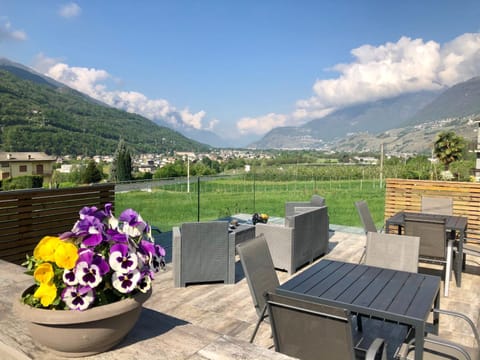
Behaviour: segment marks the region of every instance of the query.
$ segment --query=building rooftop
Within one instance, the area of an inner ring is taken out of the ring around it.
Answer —
[[[0,152],[0,161],[56,161],[57,158],[54,156],[50,156],[43,152]]]

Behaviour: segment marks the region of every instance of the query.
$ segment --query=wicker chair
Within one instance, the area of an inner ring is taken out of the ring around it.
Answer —
[[[172,230],[172,254],[174,286],[179,287],[183,287],[189,284],[212,282],[223,282],[232,285],[235,281],[235,241],[234,237],[229,237],[227,221],[208,221],[210,222],[183,223],[181,228],[175,226]]]

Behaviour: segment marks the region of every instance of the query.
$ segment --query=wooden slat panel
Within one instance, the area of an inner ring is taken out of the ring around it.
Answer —
[[[106,203],[114,204],[115,196],[113,183],[92,186],[62,189],[35,189],[0,192],[0,259],[22,264],[26,254],[31,254],[38,241],[45,235],[57,235],[71,229],[74,223],[78,219],[80,209],[85,206],[96,206],[102,209]]]
[[[468,182],[438,181],[417,180],[395,179],[386,179],[385,213],[384,211],[385,219],[400,211],[421,211],[421,198],[423,195],[432,196],[440,196],[451,197],[453,200],[453,214],[468,217],[468,226],[467,237],[468,241],[476,242],[480,242],[480,183]]]

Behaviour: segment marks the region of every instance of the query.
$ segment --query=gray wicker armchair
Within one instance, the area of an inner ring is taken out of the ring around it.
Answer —
[[[172,230],[172,254],[174,286],[181,287],[194,283],[221,282],[232,284],[235,282],[235,241],[234,237],[230,237],[228,231],[228,222],[224,221],[209,221],[211,222],[184,223],[180,228],[175,226]]]

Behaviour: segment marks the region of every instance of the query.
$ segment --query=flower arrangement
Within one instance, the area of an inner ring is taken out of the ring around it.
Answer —
[[[47,236],[42,238],[35,248],[32,256],[27,256],[27,260],[23,265],[27,266],[26,273],[32,275],[35,280],[34,292],[23,295],[22,300],[25,304],[40,308],[55,309],[85,310],[92,307],[108,304],[132,296],[138,292],[146,292],[150,290],[154,273],[165,267],[164,257],[166,252],[161,246],[154,244],[151,228],[138,213],[131,209],[124,210],[118,219],[112,214],[112,204],[106,204],[104,210],[100,210],[95,207],[85,207],[80,210],[79,219],[70,231],[57,236]]]

